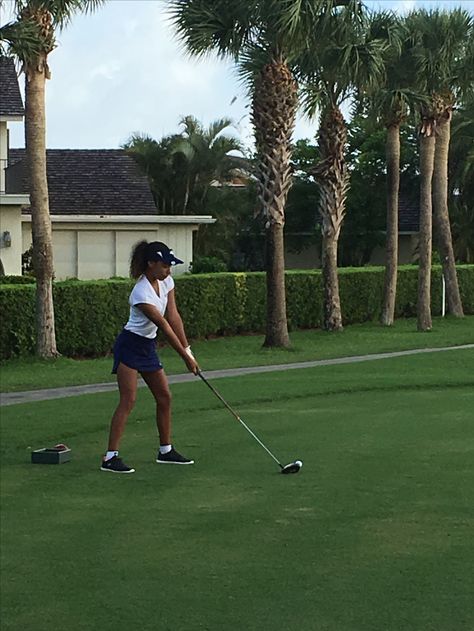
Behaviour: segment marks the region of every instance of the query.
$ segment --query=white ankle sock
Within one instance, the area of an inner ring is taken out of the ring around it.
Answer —
[[[172,448],[172,445],[160,445],[159,450],[159,451],[161,454],[165,454],[170,452]]]
[[[115,456],[118,456],[119,451],[107,451],[105,457],[105,461],[107,461]]]

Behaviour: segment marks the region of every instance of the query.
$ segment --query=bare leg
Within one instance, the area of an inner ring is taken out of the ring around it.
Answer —
[[[137,371],[120,363],[117,370],[117,379],[120,396],[120,400],[112,418],[109,437],[108,451],[117,451],[119,448],[120,441],[129,415],[134,405],[136,399],[137,385]]]
[[[160,445],[166,445],[171,444],[171,393],[169,389],[168,381],[165,373],[163,369],[153,372],[140,373],[156,400],[156,420],[160,441]]]

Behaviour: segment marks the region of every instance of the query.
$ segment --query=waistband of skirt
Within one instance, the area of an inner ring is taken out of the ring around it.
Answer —
[[[155,338],[151,338],[144,336],[140,335],[124,328],[123,328],[120,334],[125,336],[138,342],[147,343],[155,343],[157,338],[157,336],[153,337]]]

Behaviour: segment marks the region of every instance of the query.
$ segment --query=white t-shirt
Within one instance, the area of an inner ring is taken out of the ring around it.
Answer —
[[[146,303],[156,307],[163,316],[167,308],[168,296],[169,292],[174,288],[174,280],[170,275],[162,281],[158,280],[159,286],[159,296],[145,275],[142,275],[135,285],[129,297],[130,311],[129,319],[125,327],[125,329],[139,335],[152,339],[156,337],[158,327],[135,305]]]

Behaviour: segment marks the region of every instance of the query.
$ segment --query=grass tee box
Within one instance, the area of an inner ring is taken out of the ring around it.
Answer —
[[[197,460],[193,467],[163,467],[156,464],[155,400],[146,392],[140,393],[124,434],[123,453],[137,471],[131,476],[109,476],[98,470],[117,392],[78,396],[71,405],[60,399],[1,407],[0,480],[2,500],[0,527],[1,631],[52,631],[62,619],[72,631],[245,631],[287,629],[302,631],[474,631],[474,548],[471,541],[474,521],[474,387],[474,351],[469,349],[383,359],[362,364],[343,364],[219,379],[218,390],[277,454],[299,456],[305,465],[299,476],[280,476],[263,454],[200,380],[172,385],[176,443]],[[67,467],[31,467],[29,447],[54,446],[59,435],[76,454]]]
[[[71,451],[68,447],[62,448],[54,447],[52,448],[43,448],[35,450],[31,453],[31,462],[34,464],[61,464],[71,460]]]

